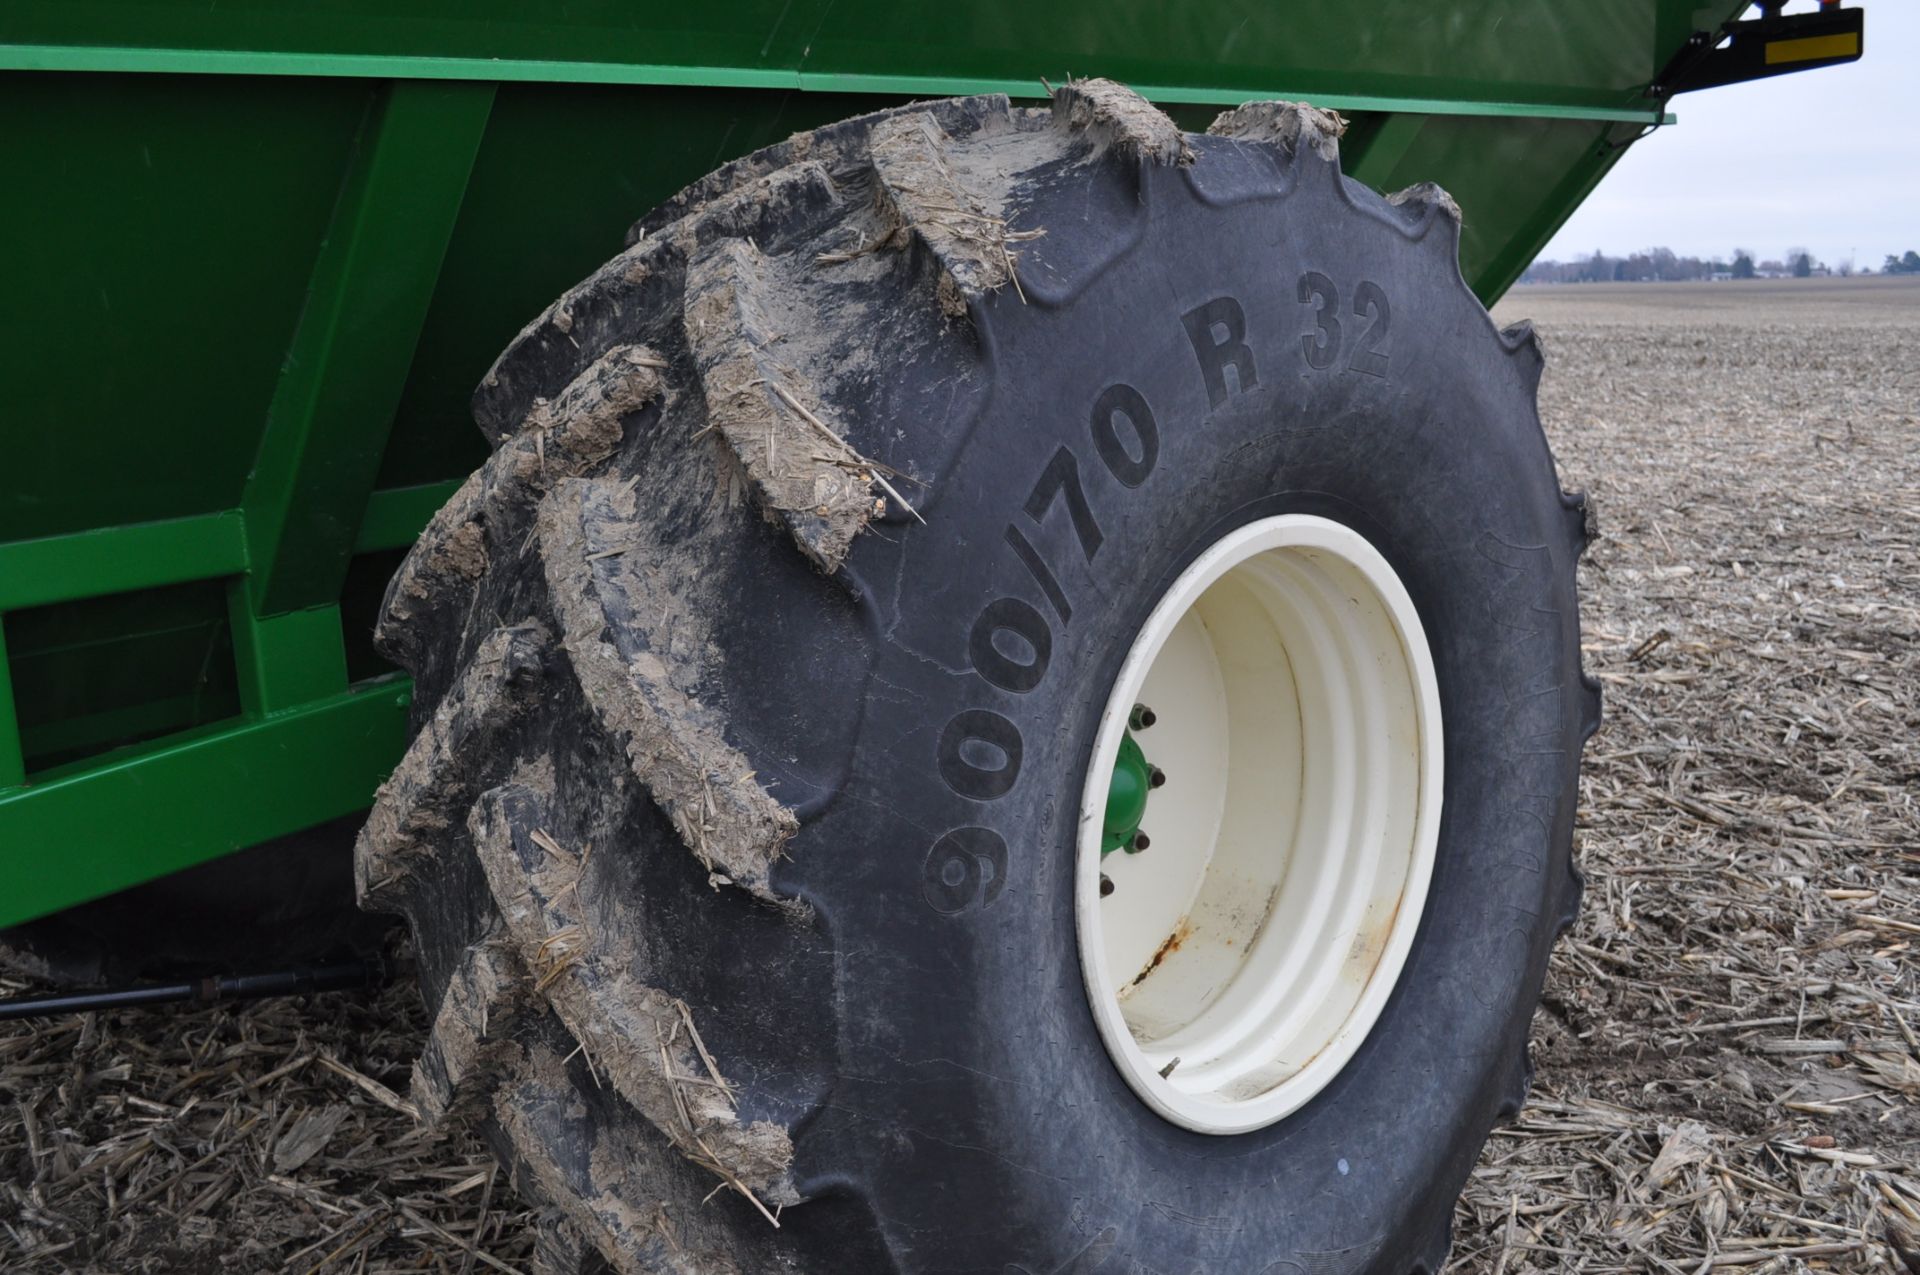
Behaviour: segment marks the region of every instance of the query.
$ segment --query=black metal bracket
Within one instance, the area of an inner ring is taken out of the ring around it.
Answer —
[[[1789,15],[1782,12],[1785,0],[1761,0],[1759,18],[1726,22],[1718,32],[1696,32],[1648,88],[1645,95],[1663,102],[1675,94],[1852,62],[1860,58],[1864,45],[1864,10],[1824,2],[1817,11]]]

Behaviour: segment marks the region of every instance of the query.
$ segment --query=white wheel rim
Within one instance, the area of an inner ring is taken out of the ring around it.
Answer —
[[[1413,603],[1391,566],[1365,538],[1342,524],[1311,515],[1281,515],[1245,525],[1216,542],[1177,579],[1138,633],[1106,705],[1081,805],[1075,884],[1079,951],[1087,991],[1104,1044],[1131,1088],[1164,1119],[1201,1133],[1234,1134],[1267,1126],[1301,1107],[1340,1073],[1374,1025],[1404,970],[1432,875],[1443,788],[1440,708],[1431,653]],[[1141,828],[1151,834],[1145,852],[1100,854],[1108,786],[1134,704],[1151,706],[1158,720],[1135,739],[1167,781],[1151,793]]]

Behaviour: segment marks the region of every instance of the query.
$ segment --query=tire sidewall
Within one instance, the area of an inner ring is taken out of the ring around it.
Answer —
[[[842,1141],[866,1162],[879,1216],[918,1270],[1403,1270],[1444,1222],[1489,1125],[1520,1084],[1525,1035],[1561,904],[1578,742],[1578,636],[1558,485],[1533,412],[1531,384],[1459,278],[1446,224],[1411,226],[1316,163],[1298,163],[1283,196],[1222,200],[1185,173],[1144,169],[1131,247],[1039,299],[999,294],[974,311],[994,377],[994,395],[926,508],[931,526],[866,536],[846,570],[866,596],[880,641],[851,775],[839,799],[797,842],[782,883],[815,904],[839,952],[842,1078],[817,1138],[801,1140],[802,1172]],[[1100,715],[1130,643],[1167,587],[1208,546],[1245,523],[1285,513],[1317,514],[1352,527],[1384,554],[1416,603],[1439,675],[1447,779],[1437,861],[1424,916],[1397,990],[1355,1057],[1306,1107],[1266,1129],[1230,1137],[1199,1135],[1165,1122],[1129,1091],[1098,1036],[1082,984],[1073,913],[1076,822]],[[970,645],[984,609],[1006,597],[1045,619],[1046,643],[1006,648],[1044,669],[1027,690],[982,677]],[[1157,455],[1137,422],[1095,412],[1112,386],[1129,386],[1150,409]],[[1380,316],[1355,299],[1365,285],[1390,304],[1390,325],[1359,358],[1354,345]],[[1062,261],[1098,258],[1061,222],[1041,241]],[[996,721],[1015,731],[1017,767],[1009,750],[955,742]],[[1332,283],[1336,301],[1301,285],[1310,274]],[[1329,312],[1342,329],[1330,357]]]

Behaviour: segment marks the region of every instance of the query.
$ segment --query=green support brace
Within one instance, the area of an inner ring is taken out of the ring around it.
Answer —
[[[352,549],[355,554],[407,547],[411,545],[435,513],[450,500],[461,485],[459,479],[444,482],[374,491],[369,499]]]
[[[43,915],[365,807],[404,746],[409,683],[396,679],[257,721],[246,721],[44,773],[32,786],[0,790],[6,889],[0,892],[0,927]]]
[[[252,570],[245,590],[252,617],[264,617],[336,601],[467,184],[492,105],[495,86],[485,83],[400,81],[379,88],[314,269],[310,291],[269,410],[267,429],[242,501]]]
[[[97,529],[0,545],[0,612],[245,572],[248,560],[245,530],[238,510],[212,514]]]
[[[280,712],[344,691],[348,685],[340,607],[328,605],[263,617],[249,615],[244,577],[231,584],[228,597],[242,711],[254,717]]]

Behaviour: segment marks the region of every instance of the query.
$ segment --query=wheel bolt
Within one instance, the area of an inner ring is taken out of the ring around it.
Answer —
[[[1136,703],[1130,714],[1129,721],[1130,728],[1136,730],[1143,730],[1152,727],[1157,720],[1157,716],[1151,708],[1143,704]]]
[[[1099,895],[1104,898],[1112,894],[1115,888],[1113,883],[1107,875],[1103,873],[1100,876]]]
[[[1149,784],[1151,788],[1158,788],[1164,785],[1166,781],[1166,773],[1157,766],[1153,766],[1150,771]]]

